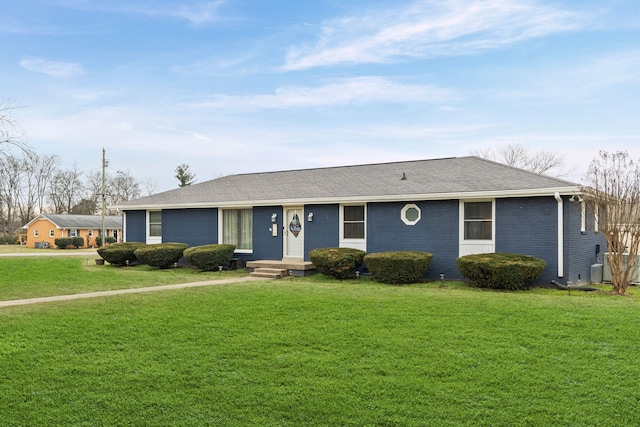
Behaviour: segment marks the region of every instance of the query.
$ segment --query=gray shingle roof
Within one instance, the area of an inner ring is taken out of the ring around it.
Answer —
[[[541,193],[550,194],[554,191],[569,192],[579,188],[578,184],[555,178],[533,173],[476,157],[464,157],[310,169],[231,175],[123,203],[116,207],[123,209],[163,207],[181,207],[243,205],[262,205],[288,203],[322,203],[343,201],[394,200],[410,200],[414,198],[451,198],[464,195],[478,197],[483,194],[495,196]]]
[[[102,226],[102,216],[82,215],[45,214],[43,216],[50,220],[54,224],[60,228],[73,229],[73,228],[80,229],[100,229]],[[122,228],[122,217],[118,216],[105,216],[105,229],[118,229]]]

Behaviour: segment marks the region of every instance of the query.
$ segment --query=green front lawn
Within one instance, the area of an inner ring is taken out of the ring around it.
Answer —
[[[118,267],[107,265],[99,266],[95,264],[95,259],[101,258],[97,255],[88,257],[0,257],[0,300],[9,300],[110,290],[193,282],[224,278],[243,276],[247,274],[245,270],[216,272],[199,272],[190,268],[175,268],[160,270],[144,265],[132,267]]]
[[[639,401],[640,304],[637,299],[541,290],[515,293],[481,291],[458,285],[386,286],[363,280],[342,282],[313,277],[258,282],[0,309],[0,426],[126,426],[597,426],[602,425],[637,426]]]

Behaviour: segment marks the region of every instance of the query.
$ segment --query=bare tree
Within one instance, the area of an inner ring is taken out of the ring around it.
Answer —
[[[24,136],[24,132],[13,115],[13,113],[18,107],[12,106],[10,102],[6,100],[0,100],[0,155],[6,155],[9,147],[13,146],[25,151],[29,151],[22,139]]]
[[[59,171],[53,176],[49,190],[49,200],[52,201],[54,213],[59,214],[67,214],[71,213],[73,207],[80,202],[84,190],[84,186],[81,180],[82,173],[76,165],[73,168]]]
[[[24,177],[23,168],[23,163],[21,159],[11,154],[7,154],[3,157],[0,157],[0,200],[4,208],[4,217],[1,228],[6,237],[13,234],[16,229],[22,225],[18,217],[20,200],[20,194]]]
[[[6,152],[0,159],[0,215],[2,228],[6,234],[12,234],[19,226],[27,223],[44,210],[44,199],[46,194],[51,173],[57,160],[57,156],[40,156],[32,152],[24,152],[17,154]]]
[[[140,197],[141,193],[139,182],[131,175],[129,171],[118,171],[115,175],[107,173],[105,176],[105,200],[107,206],[113,205]],[[86,186],[88,191],[87,200],[92,200],[97,210],[101,206],[102,176],[101,172],[96,171],[87,177]],[[118,211],[107,209],[106,213],[113,216]]]
[[[117,171],[115,177],[111,177],[109,181],[108,201],[109,205],[113,205],[140,197],[141,192],[139,183],[130,173],[129,171]]]
[[[586,212],[598,222],[598,227],[607,243],[608,249],[606,254],[611,273],[613,292],[617,294],[626,294],[626,290],[637,268],[637,260],[640,243],[640,164],[632,160],[626,151],[620,151],[613,153],[601,151],[598,157],[593,160],[585,177],[585,186],[582,190],[584,195],[583,200]]]
[[[156,182],[151,180],[151,178],[148,178],[143,184],[145,188],[145,196],[149,196],[154,194],[157,190],[158,186]]]
[[[513,167],[517,167],[526,170],[539,174],[551,174],[557,176],[567,175],[570,171],[565,171],[562,173],[556,173],[563,169],[565,165],[565,160],[564,156],[554,153],[542,150],[543,151],[532,152],[528,150],[520,144],[509,144],[495,149],[490,148],[476,150],[471,153],[482,158],[499,162]]]

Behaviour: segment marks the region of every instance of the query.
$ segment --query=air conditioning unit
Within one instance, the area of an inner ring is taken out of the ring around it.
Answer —
[[[640,284],[640,255],[637,255],[637,258],[633,268],[630,274],[630,282],[633,284]],[[603,282],[611,282],[611,271],[608,259],[608,253],[605,253],[603,263]],[[625,268],[628,264],[628,259],[629,255],[625,253],[623,256],[623,265]]]

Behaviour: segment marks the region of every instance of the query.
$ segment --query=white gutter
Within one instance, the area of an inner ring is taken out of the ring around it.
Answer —
[[[563,227],[564,223],[563,218],[563,200],[559,192],[555,192],[554,196],[558,203],[558,239],[558,277],[564,277],[564,250]]]

